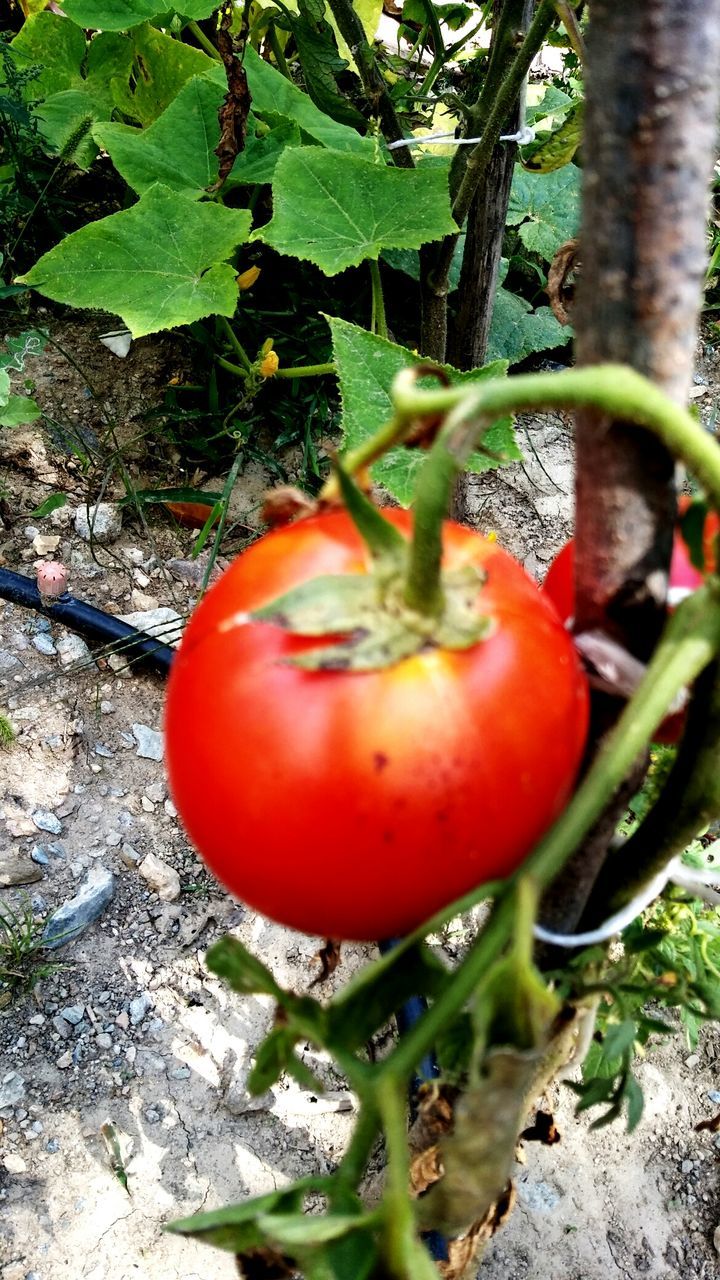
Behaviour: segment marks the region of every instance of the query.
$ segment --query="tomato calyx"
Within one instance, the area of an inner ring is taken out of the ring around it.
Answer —
[[[405,577],[402,569],[388,575],[387,567],[364,574],[322,576],[303,584],[249,615],[253,620],[277,625],[295,636],[333,638],[333,642],[286,658],[285,663],[309,670],[376,670],[394,665],[404,659],[436,647],[457,650],[467,649],[488,637],[493,621],[479,612],[478,601],[485,574],[475,566],[467,565],[442,573],[443,609],[439,616],[428,616],[408,607],[404,600]]]
[[[345,507],[365,545],[370,564],[369,572],[322,576],[303,583],[249,615],[229,619],[226,626],[241,625],[246,621],[266,622],[280,627],[296,637],[327,639],[328,643],[284,659],[284,663],[308,670],[370,671],[386,668],[432,647],[463,651],[486,638],[493,622],[479,611],[480,592],[486,574],[473,564],[443,570],[431,564],[428,589],[419,601],[409,599],[409,573],[416,547],[379,511],[336,460],[335,471]]]

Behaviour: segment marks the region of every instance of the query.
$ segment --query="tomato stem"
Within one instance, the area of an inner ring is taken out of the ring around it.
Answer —
[[[408,1194],[410,1182],[406,1119],[407,1106],[405,1084],[391,1077],[383,1078],[378,1082],[376,1098],[385,1130],[387,1161],[387,1177],[383,1203],[384,1231],[386,1247],[385,1259],[391,1276],[398,1280],[437,1280],[437,1271],[427,1252],[417,1236],[414,1209]]]

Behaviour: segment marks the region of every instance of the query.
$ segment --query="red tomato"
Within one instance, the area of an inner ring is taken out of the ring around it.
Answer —
[[[474,563],[487,571],[480,604],[495,624],[489,637],[466,651],[428,650],[377,672],[304,671],[284,663],[285,658],[321,641],[297,638],[269,623],[248,622],[220,630],[236,613],[256,609],[298,584],[320,575],[365,573],[369,565],[361,541],[346,512],[311,517],[266,535],[240,556],[205,598],[191,619],[170,676],[165,715],[167,765],[173,798],[191,839],[214,874],[240,899],[281,923],[316,935],[362,940],[404,933],[472,887],[516,868],[568,802],[587,732],[588,690],[570,639],[553,610],[518,564],[493,542],[450,522],[444,528],[446,566]],[[384,514],[405,533],[412,527],[409,513],[394,510]]]
[[[574,543],[571,539],[561,550],[552,562],[542,585],[542,590],[552,601],[561,619],[566,623],[575,613],[574,594]],[[668,604],[672,608],[702,584],[703,576],[692,564],[688,547],[678,526],[674,535],[668,586]],[[714,511],[707,514],[703,531],[703,547],[706,571],[715,571],[715,540],[720,530],[720,519]],[[679,741],[685,726],[685,712],[681,711],[666,717],[656,731],[655,740],[660,743],[672,745]],[[686,495],[681,495],[678,501],[678,512],[682,515],[692,500]]]

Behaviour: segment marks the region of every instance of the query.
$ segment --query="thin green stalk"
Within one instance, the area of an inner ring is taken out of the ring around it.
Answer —
[[[372,307],[371,332],[383,338],[388,337],[383,290],[378,260],[370,259],[369,263],[370,269],[372,289]]]
[[[285,367],[279,367],[273,376],[275,378],[297,378],[319,376],[336,373],[336,365],[332,362],[326,362],[313,365]]]
[[[232,326],[227,318],[219,315],[218,319],[221,327],[230,344],[244,367],[249,372],[252,368],[252,364],[244,348],[240,342]]]
[[[437,1280],[437,1271],[428,1253],[417,1236],[414,1208],[409,1196],[410,1178],[406,1120],[406,1084],[390,1077],[381,1076],[377,1089],[377,1100],[386,1137],[387,1171],[383,1205],[385,1249],[383,1255],[389,1274],[397,1280]]]
[[[343,1187],[354,1190],[361,1180],[380,1127],[380,1120],[376,1107],[372,1105],[369,1097],[361,1099],[361,1106],[349,1144],[338,1169],[337,1176]]]
[[[242,460],[242,454],[238,453],[233,462],[224,487],[222,497],[222,511],[211,550],[200,587],[200,599],[205,594],[220,547],[226,524],[230,498],[238,475]]]
[[[188,23],[188,27],[204,51],[215,60],[222,61],[221,57],[218,50],[212,43],[202,30],[197,21],[192,20]]]
[[[223,357],[217,356],[216,363],[222,368],[243,380],[247,380],[248,374],[248,369],[239,366]]]
[[[291,81],[291,77],[287,62],[285,58],[284,52],[280,44],[275,23],[271,22],[268,28],[268,38],[270,43],[270,47],[275,58],[278,69],[287,79]]]

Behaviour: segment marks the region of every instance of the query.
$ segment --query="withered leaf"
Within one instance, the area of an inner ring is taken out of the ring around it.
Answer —
[[[578,239],[571,239],[563,244],[557,251],[549,268],[547,290],[552,311],[561,325],[568,325],[571,321],[571,312],[574,301],[575,279],[580,268],[580,248]]]
[[[336,970],[341,961],[341,942],[327,937],[323,946],[316,954],[314,958],[320,962],[320,970],[310,984],[311,988],[326,981]]]
[[[516,1192],[513,1182],[509,1181],[500,1197],[488,1210],[485,1215],[471,1226],[467,1232],[449,1242],[448,1251],[448,1261],[437,1264],[442,1280],[475,1280],[478,1252],[507,1220],[512,1212],[516,1202]]]
[[[552,1114],[539,1109],[533,1124],[525,1129],[520,1135],[523,1140],[530,1141],[538,1141],[546,1145],[553,1145],[561,1140],[561,1135],[557,1128]]]
[[[719,1113],[712,1117],[701,1121],[695,1126],[695,1130],[698,1132],[706,1130],[714,1133],[720,1131],[720,1113]]]
[[[230,29],[233,16],[233,5],[229,4],[224,9],[217,35],[218,50],[224,65],[228,84],[228,89],[218,113],[221,136],[215,152],[219,160],[219,177],[209,190],[215,192],[222,186],[231,170],[238,154],[244,149],[247,121],[251,101],[247,78],[242,62],[242,56],[248,32],[244,29],[237,38],[233,38]]]
[[[261,516],[262,520],[272,528],[286,524],[298,518],[315,514],[318,509],[318,503],[314,501],[295,486],[283,485],[270,490],[264,495]]]
[[[456,1104],[454,1129],[439,1145],[445,1172],[443,1178],[431,1188],[420,1204],[420,1219],[422,1226],[438,1229],[452,1236],[468,1229],[468,1225],[482,1218],[498,1198],[509,1180],[517,1138],[525,1111],[527,1093],[535,1077],[542,1055],[536,1050],[521,1052],[508,1047],[491,1050],[485,1059],[483,1078],[463,1093]]]
[[[300,1275],[295,1267],[292,1259],[268,1247],[260,1247],[235,1256],[238,1273],[242,1280],[292,1280]]]

